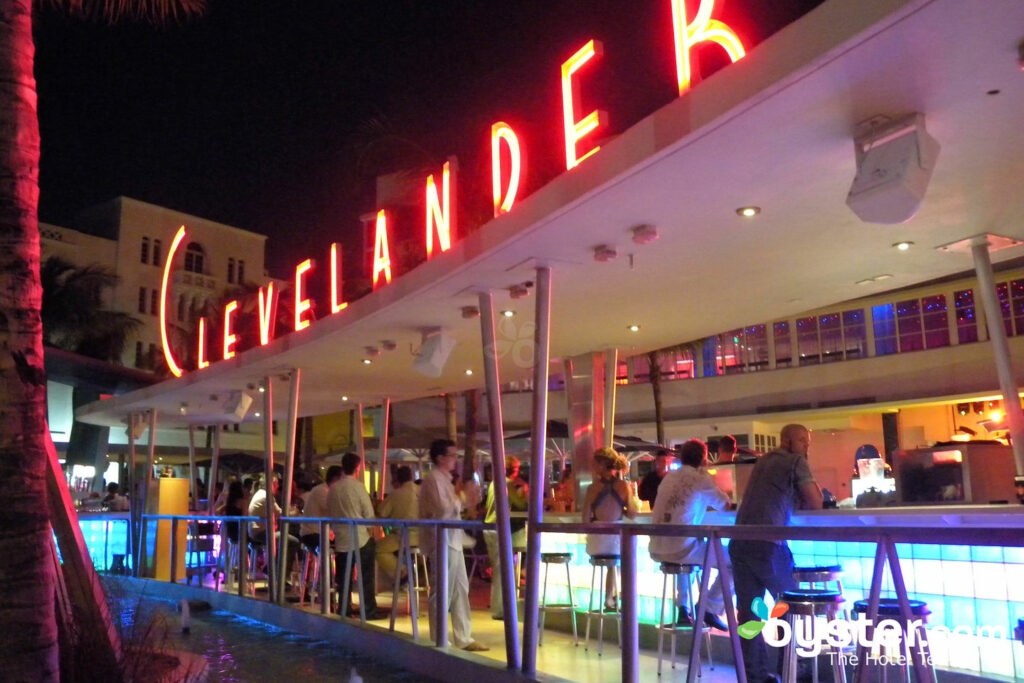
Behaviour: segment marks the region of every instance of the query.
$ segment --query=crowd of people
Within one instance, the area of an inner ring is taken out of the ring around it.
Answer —
[[[493,481],[484,494],[457,475],[458,453],[453,441],[437,439],[428,450],[432,467],[423,479],[415,481],[408,465],[395,469],[391,493],[375,505],[362,481],[360,457],[347,452],[339,464],[327,468],[323,482],[306,486],[293,497],[302,515],[312,518],[460,520],[479,516],[492,525],[497,519]],[[583,522],[614,522],[638,515],[641,500],[650,504],[652,524],[701,525],[708,510],[725,510],[731,503],[706,470],[710,457],[706,443],[694,438],[673,449],[656,452],[653,467],[634,489],[623,477],[630,467],[626,458],[611,448],[596,449],[591,462],[592,481],[583,493],[579,509]],[[787,525],[795,508],[821,509],[823,496],[809,468],[810,431],[795,423],[782,428],[779,448],[758,458],[736,515],[736,524]],[[404,568],[398,565],[401,529],[339,524],[332,527],[327,544],[335,554],[337,584],[344,585],[346,567],[362,567],[357,596],[367,620],[383,619],[387,614],[377,607],[375,579],[378,568],[389,581],[405,581]],[[737,540],[729,544],[728,555],[734,579],[739,622],[753,619],[751,605],[767,591],[774,597],[795,586],[792,577],[793,559],[785,542]],[[462,529],[448,529],[448,606],[453,644],[471,652],[488,648],[471,637],[468,579],[464,557],[466,538]],[[272,477],[269,497],[264,481],[231,481],[216,503],[217,514],[257,516],[261,520],[251,523],[250,537],[257,543],[266,539],[265,514],[268,503],[278,512],[279,479]],[[655,562],[700,566],[705,563],[706,541],[700,538],[651,535],[648,553]],[[494,619],[504,619],[497,530],[485,530],[483,536],[492,571],[490,608]],[[528,486],[519,476],[521,463],[513,456],[506,458],[505,478],[510,512],[524,512],[528,501]],[[770,664],[762,639],[742,641],[748,681],[771,680]],[[707,626],[725,631],[725,602],[719,573],[702,596]],[[434,526],[409,530],[410,545],[419,546],[434,573],[437,563]],[[319,523],[301,524],[297,537],[289,536],[289,546],[296,552],[301,545],[319,553],[324,545]],[[618,534],[588,534],[588,555],[619,555]],[[684,601],[691,575],[677,574],[679,600],[670,626],[693,626],[693,619]],[[711,462],[726,463],[738,458],[735,438],[723,437]],[[511,515],[512,547],[526,546],[525,518]],[[605,609],[618,609],[616,572],[608,572]],[[431,629],[438,609],[436,581],[432,581],[429,603]],[[350,595],[341,595],[341,614],[358,615],[350,603]],[[228,536],[238,540],[238,522],[225,524]],[[711,552],[711,567],[718,562]]]

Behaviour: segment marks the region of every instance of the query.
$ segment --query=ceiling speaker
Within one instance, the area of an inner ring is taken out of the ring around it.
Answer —
[[[862,221],[880,224],[898,224],[910,220],[919,210],[933,172],[940,147],[938,142],[925,131],[923,114],[917,114],[874,130],[856,141],[857,172],[847,198],[847,204]]]
[[[418,372],[428,377],[436,378],[441,376],[444,367],[456,343],[454,338],[439,329],[424,332],[421,348],[413,364],[413,368]]]
[[[244,419],[248,413],[253,403],[253,398],[246,392],[240,392],[230,399],[225,406],[225,412],[232,414],[240,421]]]

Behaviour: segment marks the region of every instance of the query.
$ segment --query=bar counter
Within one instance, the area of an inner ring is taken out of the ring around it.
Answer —
[[[1024,505],[951,505],[799,511],[793,515],[792,526],[810,527],[843,526],[864,528],[907,527],[935,529],[935,544],[895,544],[910,598],[926,601],[931,612],[927,625],[936,667],[985,675],[1003,676],[1024,681],[1024,646],[1013,640],[1014,626],[1024,615],[1024,548],[942,544],[942,529],[978,527],[1020,529],[1024,542]],[[842,585],[847,608],[856,600],[868,598],[877,544],[835,541],[789,541],[797,565],[839,565],[843,567]],[[570,552],[573,556],[571,574],[576,604],[585,610],[589,597],[590,571],[584,534],[543,533],[542,552]],[[648,556],[648,536],[638,536],[638,609],[641,623],[656,624],[663,579],[657,564]],[[567,601],[564,571],[552,571],[548,581],[548,601]],[[704,525],[734,525],[735,512],[712,512],[706,514]],[[545,523],[579,523],[578,514],[546,514]],[[889,572],[885,573],[882,597],[895,596]],[[650,515],[641,515],[625,524],[650,524]]]

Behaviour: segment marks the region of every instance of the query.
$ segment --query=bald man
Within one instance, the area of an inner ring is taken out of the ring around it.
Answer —
[[[788,526],[794,508],[821,509],[823,505],[822,493],[809,468],[807,457],[811,441],[810,431],[802,425],[789,424],[780,431],[780,448],[758,459],[736,516],[736,525],[763,525]],[[733,566],[739,623],[743,623],[756,618],[752,610],[753,601],[764,596],[766,589],[777,601],[782,592],[794,588],[792,554],[784,541],[750,540],[734,540],[728,547]],[[752,683],[770,680],[767,649],[762,638],[741,640],[747,678]]]

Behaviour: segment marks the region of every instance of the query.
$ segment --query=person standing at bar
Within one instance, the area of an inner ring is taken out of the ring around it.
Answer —
[[[459,648],[469,651],[486,651],[488,647],[472,639],[469,598],[469,586],[463,550],[464,535],[461,529],[449,529],[447,535],[448,557],[447,568],[449,605],[437,605],[437,577],[436,534],[439,530],[433,527],[423,527],[420,534],[422,551],[427,556],[431,570],[432,578],[428,604],[430,629],[432,640],[436,616],[439,609],[446,615],[450,610],[452,617],[452,642]],[[419,508],[422,519],[461,521],[462,502],[452,483],[452,476],[455,471],[458,457],[454,442],[446,439],[438,439],[431,443],[429,454],[434,467],[423,480],[420,493]]]
[[[334,528],[334,542],[336,569],[336,579],[339,589],[343,590],[348,554],[358,552],[361,572],[358,578],[360,589],[360,598],[367,620],[384,619],[388,614],[377,609],[375,583],[375,543],[368,529],[362,525],[356,525],[356,544],[353,548],[351,530],[348,525],[339,525]],[[364,484],[357,478],[362,460],[357,454],[349,452],[342,456],[342,477],[328,489],[327,504],[328,516],[333,518],[370,519],[377,517]],[[351,594],[343,594],[340,599],[341,615],[359,616],[350,611]],[[351,568],[356,569],[355,558],[353,554]]]
[[[494,530],[484,530],[484,536],[491,568],[491,613],[494,620],[503,620],[503,596],[500,575],[501,570],[498,543],[498,532]],[[505,465],[509,507],[512,512],[522,512],[527,510],[528,496],[528,485],[519,478],[520,462],[515,456],[508,456]],[[512,538],[512,548],[526,548],[526,520],[521,518],[511,518],[510,523]],[[495,504],[494,481],[487,488],[485,523],[494,524],[497,519]],[[517,583],[520,577],[515,577]]]
[[[738,449],[736,439],[730,435],[724,435],[718,442],[716,449],[717,453],[714,463],[719,464],[733,463]]]
[[[327,503],[330,488],[342,477],[343,471],[342,466],[332,465],[327,470],[325,480],[312,488],[306,497],[303,509],[303,516],[310,518],[321,518],[329,516]],[[320,546],[320,522],[303,523],[300,527],[300,539],[305,546],[312,551],[318,553]]]
[[[810,431],[800,424],[788,424],[780,431],[780,448],[758,459],[736,516],[736,525],[765,525],[788,526],[793,508],[820,509],[824,506],[822,493],[810,470],[807,457],[811,441]],[[777,600],[782,592],[796,587],[792,574],[794,566],[792,555],[785,541],[745,540],[735,539],[729,545],[737,598],[739,624],[756,618],[751,607],[754,600],[763,597],[766,590]],[[747,680],[754,683],[775,679],[769,677],[767,647],[762,637],[741,640]]]
[[[658,497],[652,512],[652,523],[660,524],[702,525],[707,509],[723,510],[729,503],[729,498],[717,488],[713,479],[700,468],[706,464],[708,451],[705,443],[695,438],[683,444],[679,452],[682,467],[667,474],[660,485]],[[703,563],[706,543],[703,539],[652,535],[649,544],[651,559],[660,562],[699,566]],[[709,586],[705,600],[707,608],[704,619],[706,625],[727,632],[728,628],[717,615],[724,613],[724,604],[719,574]],[[690,574],[676,574],[678,600],[675,626],[693,626],[692,615],[688,614],[684,601],[689,587]]]
[[[666,449],[658,451],[655,458],[655,466],[641,480],[638,487],[638,498],[649,503],[652,509],[654,507],[659,487],[661,483],[669,472],[674,458],[673,453]]]
[[[393,490],[380,505],[378,511],[380,519],[419,519],[419,488],[412,480],[412,472],[409,466],[404,465],[397,468],[393,482]],[[396,579],[402,571],[398,566],[397,553],[401,543],[401,529],[396,527],[376,544],[377,564],[387,576]],[[417,547],[419,543],[419,529],[409,528],[409,543],[411,547]]]
[[[593,457],[592,470],[594,480],[587,489],[581,511],[583,523],[620,521],[625,516],[633,519],[638,511],[638,504],[629,486],[621,477],[621,473],[628,468],[628,460],[612,448],[604,447],[596,450]],[[587,534],[587,553],[591,556],[620,554],[620,536],[616,534]],[[606,573],[605,608],[609,610],[617,610],[617,571],[610,571]]]

